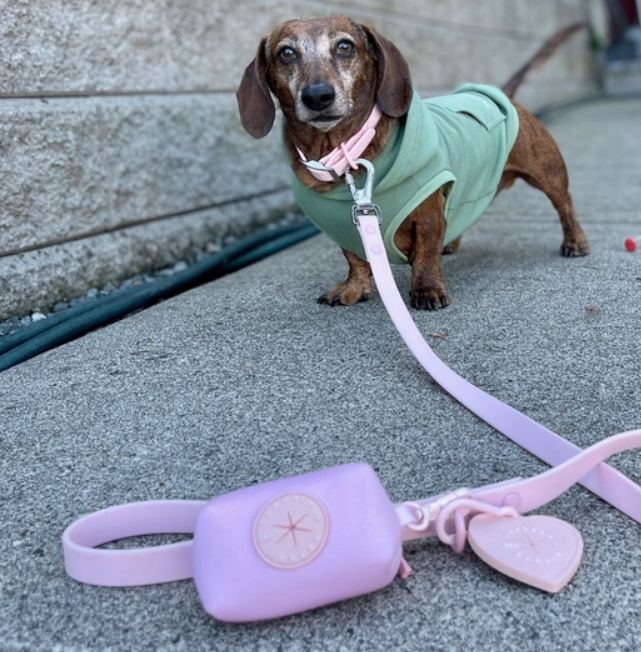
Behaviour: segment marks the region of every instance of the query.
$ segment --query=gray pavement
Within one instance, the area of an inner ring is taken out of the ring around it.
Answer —
[[[194,290],[0,374],[0,651],[41,652],[265,650],[269,651],[418,650],[425,651],[634,651],[641,647],[641,526],[576,486],[540,511],[572,522],[584,534],[585,558],[574,580],[555,597],[517,583],[488,568],[468,550],[460,556],[433,540],[406,545],[406,556],[415,573],[377,593],[274,622],[233,625],[215,622],[202,611],[193,582],[125,589],[84,586],[65,577],[59,536],[67,525],[82,514],[128,501],[173,498],[205,499],[248,485],[360,459],[373,465],[393,501],[414,499],[461,486],[474,486],[544,470],[544,465],[478,420],[431,382],[397,336],[378,297],[346,310],[317,305],[314,299],[345,273],[341,253],[322,235],[239,273]],[[641,252],[629,253],[622,247],[625,237],[641,235],[641,102],[621,101],[580,106],[550,123],[568,162],[576,207],[592,247],[590,257],[568,261],[557,254],[562,235],[553,211],[544,196],[520,183],[500,197],[443,266],[453,303],[445,312],[412,314],[435,351],[462,376],[583,447],[620,431],[641,427],[639,307],[641,300]],[[618,455],[611,463],[641,483],[640,451]],[[405,297],[410,270],[397,267],[395,274]]]

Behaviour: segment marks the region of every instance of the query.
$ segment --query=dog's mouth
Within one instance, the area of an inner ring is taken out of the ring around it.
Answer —
[[[317,115],[307,120],[308,124],[309,124],[319,130],[324,132],[328,131],[333,128],[337,125],[343,120],[345,116],[341,115]]]
[[[333,122],[341,120],[343,116],[339,115],[321,115],[315,117],[310,120],[310,122],[317,122],[324,123]]]

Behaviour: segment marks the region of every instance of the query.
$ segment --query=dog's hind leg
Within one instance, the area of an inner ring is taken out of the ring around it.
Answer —
[[[510,186],[515,178],[522,178],[529,184],[545,193],[551,201],[559,216],[563,232],[563,241],[560,248],[561,256],[586,256],[589,252],[589,245],[582,229],[577,220],[569,188],[569,181],[566,166],[555,140],[543,125],[533,116],[519,105],[515,104],[518,111],[520,124],[517,139],[508,159],[499,189]]]
[[[459,236],[443,248],[442,255],[449,255],[455,253],[460,247],[461,241],[463,236]]]

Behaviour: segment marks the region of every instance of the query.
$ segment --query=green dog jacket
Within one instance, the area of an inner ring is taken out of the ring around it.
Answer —
[[[374,161],[375,179],[372,201],[380,207],[382,216],[381,231],[390,263],[406,263],[407,259],[394,244],[394,235],[405,218],[422,202],[439,188],[444,186],[446,227],[444,246],[453,241],[477,220],[494,197],[506,162],[518,132],[518,114],[504,92],[492,86],[465,84],[447,96],[421,99],[415,91],[406,119],[398,120],[386,147]],[[351,220],[352,195],[346,184],[338,184],[328,192],[318,193],[307,188],[294,176],[293,188],[297,202],[307,216],[339,245],[365,259],[365,255],[359,235]]]

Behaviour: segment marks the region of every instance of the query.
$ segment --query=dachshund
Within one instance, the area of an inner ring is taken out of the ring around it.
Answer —
[[[303,210],[341,246],[350,268],[346,280],[324,293],[317,302],[332,305],[351,305],[368,299],[372,292],[371,271],[356,235],[333,233],[328,223],[335,206],[342,224],[356,232],[342,204],[351,199],[341,176],[355,166],[354,158],[365,158],[373,163],[377,172],[372,201],[390,205],[391,225],[381,226],[390,262],[411,264],[410,304],[416,309],[436,310],[451,304],[441,272],[441,254],[454,252],[459,247],[462,231],[477,219],[496,194],[520,178],[547,194],[559,216],[563,233],[560,255],[571,257],[588,255],[589,246],[574,211],[565,162],[553,137],[533,115],[511,99],[527,73],[547,60],[558,46],[583,25],[577,23],[557,32],[502,88],[468,85],[443,98],[420,99],[413,88],[408,64],[396,46],[373,29],[339,15],[313,19],[286,21],[260,42],[255,59],[246,68],[237,95],[242,125],[251,136],[259,139],[269,134],[276,117],[275,97],[284,117],[284,143],[294,174],[294,193]],[[320,161],[326,173],[310,170],[309,161]],[[408,161],[399,161],[403,152],[410,155]]]

